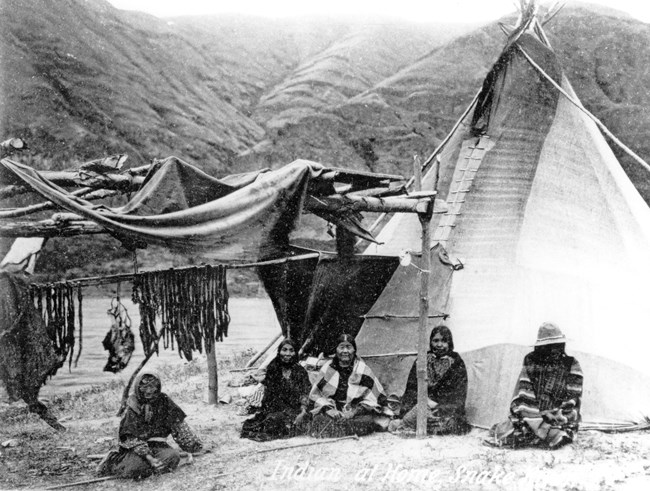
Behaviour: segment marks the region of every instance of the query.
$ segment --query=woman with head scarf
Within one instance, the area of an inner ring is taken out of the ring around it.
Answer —
[[[295,343],[291,340],[285,339],[279,344],[277,355],[268,365],[265,378],[262,383],[264,387],[264,394],[259,412],[252,418],[245,421],[242,427],[241,437],[264,441],[277,438],[289,437],[301,432],[302,427],[307,423],[310,384],[307,372],[298,362],[298,356]]]
[[[154,371],[143,371],[135,379],[133,392],[128,400],[126,409],[119,426],[119,447],[117,451],[112,451],[100,465],[99,471],[100,475],[114,474],[126,478],[143,478],[157,472],[168,472],[174,470],[180,462],[180,452],[167,443],[167,437],[171,435],[180,448],[187,452],[197,452],[203,447],[200,439],[194,435],[185,419],[186,415],[180,407],[173,402],[169,396],[161,391],[161,379]]]
[[[312,388],[310,396],[314,404],[311,434],[316,437],[325,437],[368,434],[380,428],[380,419],[393,415],[386,406],[387,400],[380,382],[363,360],[356,355],[356,343],[353,337],[343,333],[337,340],[336,355],[321,368],[318,379]]]
[[[464,362],[458,353],[454,351],[453,337],[450,330],[447,326],[441,325],[432,329],[429,344],[429,350],[427,354],[427,379],[428,409],[427,430],[428,434],[463,434],[468,432],[471,428],[466,419],[465,406],[467,391],[467,371]],[[401,423],[397,420],[391,423],[391,429],[415,429],[417,420],[417,380],[416,361],[413,365],[408,378],[403,400],[403,407],[404,415]]]
[[[538,446],[554,449],[572,442],[579,428],[583,377],[580,365],[576,359],[565,353],[566,338],[557,326],[547,322],[540,326],[533,352],[526,355],[511,404],[509,421],[493,426],[490,439],[485,442],[492,445],[517,447],[530,446]]]

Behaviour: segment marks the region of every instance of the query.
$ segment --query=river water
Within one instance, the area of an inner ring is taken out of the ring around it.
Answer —
[[[41,390],[39,396],[46,398],[118,379],[127,380],[144,357],[139,337],[139,308],[128,299],[122,299],[131,319],[131,327],[136,339],[136,347],[128,366],[119,375],[102,371],[108,358],[108,353],[101,344],[110,327],[110,321],[107,311],[110,306],[110,298],[83,298],[83,350],[77,366],[69,371],[67,363],[57,373]],[[268,298],[229,298],[229,311],[231,318],[228,333],[223,342],[216,343],[216,355],[218,359],[237,355],[248,349],[261,350],[281,331],[271,303]],[[165,364],[182,364],[187,362],[181,358],[176,350],[165,350],[161,348],[159,356],[154,355],[145,366],[155,368]],[[78,346],[75,346],[75,359]]]

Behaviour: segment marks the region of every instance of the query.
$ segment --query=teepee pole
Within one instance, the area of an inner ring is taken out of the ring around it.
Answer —
[[[638,155],[621,141],[612,133],[608,129],[601,121],[584,107],[580,101],[573,97],[568,93],[534,61],[522,47],[517,45],[518,49],[532,66],[565,97],[566,97],[568,101],[574,105],[596,124],[601,131],[610,138],[624,151],[638,163],[648,171],[650,171],[650,165],[646,162]]]
[[[457,129],[463,122],[469,113],[475,106],[482,91],[482,88],[477,91],[472,100],[465,110],[444,139],[434,150],[421,166],[421,173],[426,173],[429,165],[436,159],[436,164],[438,164],[438,154],[442,151]],[[377,219],[372,223],[368,229],[369,233],[375,231],[379,225],[383,222],[386,217],[390,212],[388,211],[383,211]],[[413,185],[415,177],[411,177],[404,186],[408,189]]]
[[[418,340],[418,352],[416,364],[417,384],[417,415],[416,438],[424,438],[427,433],[428,396],[427,375],[427,326],[429,306],[430,247],[431,239],[430,225],[435,197],[430,199],[426,212],[418,214],[422,230],[421,256],[422,262],[420,266],[420,277],[421,281],[420,289]],[[415,181],[421,188],[421,168],[420,159],[416,157],[415,168]]]

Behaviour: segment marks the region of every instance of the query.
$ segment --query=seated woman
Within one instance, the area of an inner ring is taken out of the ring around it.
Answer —
[[[511,414],[508,421],[494,426],[491,430],[491,439],[486,442],[492,445],[518,447],[529,446],[539,446],[555,449],[572,442],[578,430],[579,422],[583,380],[583,375],[578,361],[564,352],[566,339],[558,327],[551,323],[544,323],[539,328],[537,341],[532,352],[525,356],[522,368],[510,409]]]
[[[465,406],[467,391],[467,373],[465,365],[459,354],[454,351],[454,345],[451,332],[447,326],[441,325],[433,328],[430,337],[430,348],[427,354],[428,415],[427,422],[427,434],[466,434],[471,428],[466,419]],[[390,430],[406,429],[415,430],[417,421],[417,385],[416,360],[411,369],[403,398],[403,410],[405,414],[402,419],[391,422]]]
[[[298,362],[298,357],[296,347],[293,341],[286,339],[279,344],[277,356],[271,361],[266,370],[266,375],[263,381],[264,391],[260,409],[254,417],[243,422],[241,437],[264,441],[278,438],[289,437],[301,432],[303,425],[307,423],[310,385],[309,377],[306,371]]]
[[[185,420],[186,414],[165,393],[161,392],[161,381],[158,375],[150,371],[142,371],[135,380],[133,394],[129,397],[126,410],[119,426],[119,449],[113,451],[103,460],[98,469],[100,475],[114,475],[127,478],[145,478],[156,472],[168,472],[174,470],[180,462],[180,452],[167,443],[167,438],[170,434],[181,449],[187,452],[196,452],[202,449],[202,443],[193,433]]]
[[[323,365],[319,373],[319,378],[312,388],[310,396],[314,404],[311,435],[318,438],[353,435],[366,435],[381,428],[378,420],[393,415],[386,406],[386,397],[381,384],[363,360],[356,356],[356,344],[354,338],[346,333],[339,337],[334,358]]]

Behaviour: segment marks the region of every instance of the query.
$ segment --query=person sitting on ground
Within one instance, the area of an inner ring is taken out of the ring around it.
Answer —
[[[142,371],[135,380],[133,392],[128,400],[126,409],[119,426],[119,448],[109,453],[99,466],[98,473],[102,475],[115,475],[126,478],[144,478],[156,473],[173,471],[180,463],[180,452],[167,443],[167,437],[171,435],[182,451],[193,453],[200,451],[203,443],[192,431],[185,421],[186,416],[182,409],[172,401],[170,397],[161,391],[161,378],[153,371]]]
[[[572,442],[579,428],[583,378],[579,361],[565,353],[566,338],[557,326],[547,322],[540,326],[533,352],[526,355],[511,404],[509,421],[493,426],[490,435],[492,439],[485,441],[492,445],[514,447],[537,446],[555,449]]]
[[[451,330],[447,326],[442,325],[432,328],[427,356],[427,392],[428,396],[427,433],[440,435],[449,434],[464,434],[470,431],[471,427],[466,418],[465,407],[468,381],[466,367],[464,362],[458,353],[454,351],[454,345]],[[408,378],[404,395],[402,399],[404,415],[402,419],[391,422],[390,430],[415,430],[417,422],[417,359],[413,365]]]
[[[351,335],[343,334],[339,337],[334,358],[323,365],[309,395],[314,404],[312,412],[314,416],[310,432],[313,437],[334,437],[352,435],[366,435],[382,428],[378,420],[385,416],[392,416],[391,412],[386,406],[387,400],[380,382],[362,359],[356,356],[356,342]]]
[[[395,393],[391,393],[387,398],[387,407],[392,413],[392,417],[386,417],[379,421],[379,422],[383,429],[391,432],[396,431],[402,422],[401,418],[403,414],[402,407],[402,397]]]
[[[254,417],[244,421],[240,437],[262,441],[293,436],[304,432],[308,417],[309,392],[311,386],[307,372],[298,362],[298,358],[296,346],[292,340],[286,339],[279,344],[277,356],[271,361],[266,370],[266,375],[263,381],[264,391],[260,409]]]
[[[387,401],[387,406],[391,411],[395,417],[399,417],[402,412],[402,398],[397,394],[393,393],[388,396]]]

